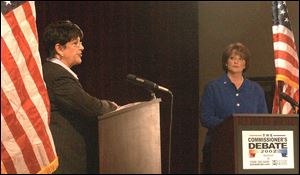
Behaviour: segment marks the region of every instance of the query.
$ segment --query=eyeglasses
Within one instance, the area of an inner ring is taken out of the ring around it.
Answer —
[[[239,56],[232,56],[228,58],[231,60],[236,61],[245,61],[245,59]]]
[[[83,47],[83,46],[82,42],[78,39],[76,40],[71,41],[71,43],[74,47],[79,48],[79,47]]]

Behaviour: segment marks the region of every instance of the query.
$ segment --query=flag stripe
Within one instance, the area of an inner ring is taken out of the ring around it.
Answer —
[[[17,174],[17,172],[15,168],[14,164],[10,156],[4,146],[2,142],[1,143],[1,160],[6,160],[4,161],[3,162],[3,163],[7,170],[8,168],[9,172],[7,172],[6,169],[4,173],[7,174],[5,173],[13,174]],[[2,120],[2,116],[1,119]],[[0,121],[2,122],[4,121]],[[2,170],[2,167],[1,168]]]
[[[18,82],[14,81],[13,82],[14,86],[17,87],[16,90],[20,99],[21,103],[22,106],[34,128],[37,132],[45,148],[51,149],[52,145],[49,141],[48,133],[46,131],[44,123],[40,115],[37,110],[36,106],[33,103],[25,87],[24,81],[20,80]],[[12,80],[18,80],[18,77],[22,77],[21,74],[18,69],[14,68],[18,67],[13,59],[4,59],[7,58],[12,58],[12,56],[5,43],[1,37],[1,44],[3,52],[1,52],[1,58],[5,58],[1,60],[1,61],[7,72],[9,76]],[[51,161],[55,157],[52,151],[46,151],[48,157]]]
[[[296,88],[300,86],[298,85],[300,84],[294,83],[294,81],[290,80],[290,78],[284,75],[280,74],[276,75],[276,81],[282,81],[286,83],[291,86]]]
[[[273,24],[272,28],[273,34],[274,60],[275,64],[276,80],[276,87],[274,96],[273,107],[273,113],[277,113],[280,111],[279,107],[282,106],[282,114],[290,114],[295,113],[291,105],[291,104],[281,99],[279,102],[279,93],[283,92],[298,102],[299,102],[299,61],[293,31],[292,33],[291,27],[290,20],[289,20],[287,7],[285,1],[272,1],[273,19]]]
[[[291,76],[288,78],[294,81],[294,83],[298,83],[298,76],[299,72],[295,67],[291,66],[291,64],[285,60],[281,59],[275,59],[276,71],[277,74],[282,74],[287,76]]]
[[[32,29],[33,26],[32,22],[36,22],[33,20],[35,20],[33,16],[30,18],[29,15],[33,15],[27,11],[30,10],[30,6],[29,5],[29,9],[24,8],[25,5],[29,3],[24,3],[23,8],[24,9],[14,11],[14,16],[16,19],[15,23],[20,24],[18,27],[19,27],[22,32],[22,34],[27,34],[23,36],[26,40],[30,49],[34,59],[35,59],[35,61],[39,60],[38,58],[40,57],[38,53],[38,47],[37,49],[38,43],[37,38],[36,33],[35,35],[36,30]],[[9,24],[5,23],[5,25],[9,25],[6,27],[10,27]],[[8,19],[11,16],[7,16]],[[27,20],[29,19],[32,21]]]
[[[27,2],[22,5],[22,6],[24,10],[23,9],[24,15],[22,16],[25,16],[27,21],[29,22],[31,30],[33,31],[36,41],[38,42],[37,28],[36,25],[35,21],[35,17],[32,12],[31,5],[29,3],[31,2]],[[20,11],[21,13],[21,10]]]
[[[20,10],[16,14],[16,18],[19,24],[23,21],[22,25],[24,26],[22,27],[21,28],[23,33],[24,33],[28,34],[23,36],[26,38],[27,43],[31,43],[30,44],[29,46],[34,59],[37,65],[34,65],[35,69],[40,71],[41,72],[42,72],[41,67],[42,67],[41,64],[40,57],[38,49],[38,44],[37,39],[34,33],[35,30],[29,27],[36,26],[30,23],[34,23],[35,24],[34,18],[32,17],[33,20],[25,22],[26,21],[25,18],[22,18],[26,15],[24,13],[20,14],[20,13],[24,11]],[[46,108],[47,108],[48,114],[50,114],[50,105],[49,101],[47,97],[48,96],[46,88],[44,82],[40,79],[43,77],[36,76],[38,77],[33,77],[35,82],[34,82],[38,88],[38,90],[42,97]],[[28,3],[24,3],[24,5],[28,4],[27,10],[25,11],[29,11],[31,8],[29,4]],[[41,74],[36,74],[39,75],[43,75]],[[29,22],[28,24],[27,26],[27,22]],[[25,31],[23,30],[28,29]],[[50,116],[47,117],[50,118]]]
[[[12,29],[12,33],[16,36],[17,36],[18,40],[15,40],[18,44],[21,51],[23,53],[26,64],[29,70],[33,70],[37,71],[39,70],[32,53],[29,45],[23,34],[19,25],[15,25],[13,31]],[[50,114],[50,106],[48,98],[48,95],[46,90],[45,85],[42,79],[41,74],[40,72],[29,71],[30,74],[34,81],[34,83],[30,83],[36,85],[40,94],[43,99],[44,103],[49,107],[44,111],[48,111],[48,114]],[[9,26],[11,26],[11,28],[14,23],[19,24],[20,24],[15,17],[14,13],[8,13],[6,17],[6,19],[10,19],[11,20],[7,20]],[[49,151],[52,153],[51,148],[47,147],[46,148],[50,149],[47,152],[49,158],[51,159],[54,155],[49,155]],[[36,104],[38,110],[43,108],[42,104]],[[36,40],[30,42],[33,46],[33,43],[36,43]],[[23,33],[31,34],[27,31]],[[46,138],[42,140],[49,140],[49,138]],[[34,48],[38,49],[38,46]],[[39,58],[39,55],[35,56]],[[52,143],[52,146],[54,146],[54,143]],[[17,48],[15,47],[9,47],[12,48]],[[16,15],[19,16],[23,16],[21,15]],[[22,27],[25,28],[29,28],[27,27]],[[38,53],[38,52],[39,51],[35,52]],[[44,119],[46,118],[41,118]]]
[[[42,66],[38,46],[38,35],[36,25],[35,1],[26,2],[16,1],[1,1],[1,95],[1,161],[1,173],[31,174],[42,173],[52,173],[57,169],[58,165],[55,148],[49,126],[50,118],[50,103],[47,90],[42,75]]]
[[[2,126],[2,131],[6,133],[5,134],[2,138],[3,139],[9,140],[9,142],[5,142],[3,143],[3,147],[7,152],[7,156],[6,157],[2,157],[2,159],[8,168],[8,172],[6,173],[11,173],[15,171],[18,173],[19,172],[23,172],[27,174],[30,173],[28,169],[22,153],[21,149],[15,139],[11,132],[11,131],[4,118],[5,117],[1,115],[2,119],[1,118]],[[12,170],[10,166],[13,166],[10,164],[17,165],[15,170]],[[6,98],[8,99],[8,95]],[[10,117],[12,116],[8,116],[6,117]],[[16,126],[14,125],[13,125],[14,127]],[[25,130],[24,130],[25,132],[27,131]],[[30,138],[30,136],[27,137]],[[6,153],[4,153],[5,154],[6,156]]]
[[[289,45],[290,47],[294,49],[295,53],[296,51],[296,47],[292,39],[286,35],[285,35],[278,33],[279,34],[274,34],[273,37],[273,41],[274,43],[279,42],[285,43]]]
[[[274,53],[275,57],[275,61],[277,59],[282,59],[287,61],[288,62],[295,68],[299,67],[299,62],[298,64],[297,60],[293,59],[295,58],[287,52],[278,50],[275,50]]]
[[[31,143],[24,130],[18,121],[16,117],[15,113],[10,104],[9,101],[3,91],[2,89],[1,91],[1,112],[2,112],[4,117],[3,117],[9,128],[22,153],[27,167],[28,167],[29,173],[31,173],[38,172],[40,168],[36,157],[33,150]]]
[[[292,39],[294,42],[294,37],[293,32],[283,25],[276,25],[272,27],[273,35],[276,34],[281,34],[286,35]]]
[[[14,14],[15,13],[9,13],[7,14],[5,18],[8,24],[12,29],[13,26],[13,28],[12,32],[14,36],[14,38],[19,38],[15,40],[18,44],[21,51],[24,56],[28,69],[31,70],[30,73],[39,91],[39,92],[43,98],[44,103],[47,104],[46,101],[49,101],[45,98],[47,98],[47,92],[45,86],[45,85],[42,80],[41,73],[38,68],[37,63],[36,65],[35,59],[32,53],[29,45],[26,39],[23,34],[18,22]]]
[[[41,141],[39,137],[31,123],[26,116],[27,116],[25,112],[22,107],[19,107],[22,105],[16,90],[14,87],[9,75],[7,73],[2,63],[1,65],[1,71],[2,69],[1,77],[1,81],[6,84],[11,86],[10,87],[4,86],[3,87],[3,91],[7,97],[7,99],[13,99],[15,100],[11,102],[12,107],[15,112],[17,119],[18,120],[14,122],[19,122],[19,120],[22,127],[23,128],[30,128],[24,130],[32,143],[34,143],[32,145],[35,155],[39,155],[41,154],[46,155],[46,151],[44,147],[41,143]],[[46,157],[37,156],[38,161],[40,166],[45,166],[50,163],[47,157],[45,156]],[[2,139],[6,140],[10,140],[9,144],[11,144],[13,138],[11,137],[6,136],[6,138],[2,137]],[[18,147],[15,143],[15,145],[14,149],[18,149],[18,151],[10,151],[13,152],[20,152]],[[19,166],[17,167],[22,167],[20,161],[18,161]],[[7,136],[10,133],[6,132],[5,132]],[[1,124],[5,126],[5,122]],[[24,172],[24,170],[20,171],[18,172]]]
[[[274,45],[274,50],[284,51],[288,53],[294,58],[296,62],[300,62],[298,60],[297,52],[291,47],[287,44],[283,42],[276,42],[272,45]]]

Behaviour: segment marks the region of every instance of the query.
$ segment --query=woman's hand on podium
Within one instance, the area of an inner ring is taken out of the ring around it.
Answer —
[[[111,102],[111,106],[112,106],[114,110],[117,110],[120,106],[116,103],[112,101]]]

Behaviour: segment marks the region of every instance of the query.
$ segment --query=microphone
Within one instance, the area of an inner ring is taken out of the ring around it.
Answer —
[[[172,92],[168,89],[159,85],[158,85],[155,83],[145,79],[137,77],[137,76],[132,74],[128,74],[127,76],[127,80],[135,84],[143,87],[149,90],[157,89],[158,90],[164,91],[170,93]]]
[[[297,101],[296,101],[288,95],[286,93],[282,92],[279,94],[280,98],[281,98],[287,101],[288,102],[294,107],[294,106],[299,107],[299,105]]]

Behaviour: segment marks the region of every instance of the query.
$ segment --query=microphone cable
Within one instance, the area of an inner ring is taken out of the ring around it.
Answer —
[[[171,157],[172,159],[171,155],[172,151],[171,152],[172,148],[171,150],[172,144],[172,131],[173,115],[173,95],[171,91],[168,91],[168,92],[171,96],[170,112],[170,119],[169,134],[169,148],[168,155],[169,153],[168,157],[169,161],[168,162],[168,174],[171,174],[171,159],[172,161]]]

